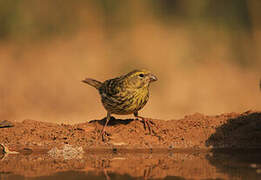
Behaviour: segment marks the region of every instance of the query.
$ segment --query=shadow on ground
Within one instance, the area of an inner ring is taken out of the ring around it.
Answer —
[[[229,119],[226,123],[216,128],[216,132],[209,137],[206,142],[206,146],[213,146],[212,153],[211,155],[206,155],[206,159],[221,172],[228,174],[229,177],[239,177],[243,179],[261,179],[261,174],[257,172],[259,171],[261,163],[261,156],[260,152],[261,146],[261,113],[253,112],[247,112],[237,117]],[[224,146],[227,145],[228,147]]]
[[[213,148],[227,148],[226,145],[230,148],[261,148],[261,113],[259,112],[249,113],[247,112],[235,118],[230,119],[224,124],[216,128],[216,132],[209,137],[206,141],[206,146],[213,146]]]
[[[112,126],[120,124],[125,125],[127,125],[133,121],[135,120],[133,119],[116,119],[115,117],[111,116],[111,118],[109,122],[108,121],[108,126]],[[100,120],[93,120],[88,123],[99,123],[101,125],[105,125],[106,119],[106,117]]]

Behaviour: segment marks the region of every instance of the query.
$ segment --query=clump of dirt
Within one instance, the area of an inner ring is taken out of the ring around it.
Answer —
[[[139,121],[131,119],[112,119],[109,124],[106,130],[108,136],[104,143],[99,134],[106,120],[94,120],[89,122],[71,125],[65,124],[58,124],[42,122],[28,119],[21,122],[10,122],[14,127],[0,128],[0,143],[15,151],[24,151],[24,149],[32,149],[33,151],[42,150],[48,151],[54,147],[62,147],[67,144],[77,147],[81,147],[86,151],[118,151],[123,150],[127,151],[140,150],[155,151],[159,149],[175,150],[182,149],[201,149],[224,148],[261,148],[261,113],[249,111],[241,114],[234,113],[230,113],[213,116],[207,116],[198,113],[186,116],[183,119],[166,121],[162,120],[151,119],[155,124],[152,128],[154,132],[150,135],[148,129],[144,129],[144,124]]]

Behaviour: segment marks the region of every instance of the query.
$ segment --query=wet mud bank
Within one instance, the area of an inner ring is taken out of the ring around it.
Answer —
[[[65,124],[59,124],[43,122],[27,119],[21,122],[9,121],[5,121],[0,128],[0,143],[6,147],[11,151],[21,152],[48,151],[54,148],[60,149],[64,148],[64,144],[74,148],[81,148],[85,152],[111,152],[122,151],[129,152],[133,151],[139,152],[193,150],[209,150],[226,148],[243,149],[261,148],[261,112],[249,111],[241,114],[233,113],[229,113],[213,116],[207,116],[198,113],[186,116],[182,119],[176,120],[162,120],[150,119],[155,123],[152,127],[152,134],[149,133],[148,129],[144,129],[143,123],[132,119],[115,119],[111,120],[106,130],[107,136],[105,143],[102,141],[99,135],[105,120],[95,120],[88,122],[73,125]]]
[[[135,178],[154,179],[152,178],[160,179],[168,177],[195,179],[209,179],[213,178],[230,179],[237,176],[253,179],[259,179],[261,174],[261,163],[260,159],[261,139],[261,113],[249,111],[241,114],[234,113],[230,113],[213,116],[206,116],[198,113],[186,116],[182,119],[166,121],[162,120],[151,120],[156,124],[152,127],[153,131],[151,135],[141,122],[130,119],[125,120],[119,119],[115,119],[111,121],[107,128],[107,137],[106,142],[102,141],[99,135],[105,120],[95,120],[84,123],[71,125],[65,124],[46,123],[28,119],[21,122],[11,121],[1,121],[0,126],[0,177],[4,178],[13,179],[30,177],[35,178],[40,177],[46,177],[55,179],[67,176],[90,178],[99,176],[108,179],[111,177],[118,177],[123,179],[127,177]]]

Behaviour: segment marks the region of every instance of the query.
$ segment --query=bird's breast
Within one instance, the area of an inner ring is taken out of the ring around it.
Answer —
[[[129,90],[126,89],[126,90],[112,96],[103,92],[99,93],[101,94],[101,98],[103,105],[107,111],[111,112],[113,114],[131,114],[138,111],[144,107],[147,102],[149,98],[149,91],[147,90],[137,90],[133,91]]]

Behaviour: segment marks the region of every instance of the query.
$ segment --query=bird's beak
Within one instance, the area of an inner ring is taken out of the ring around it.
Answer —
[[[150,82],[153,82],[158,80],[158,79],[155,75],[151,74],[149,76],[150,78]]]

